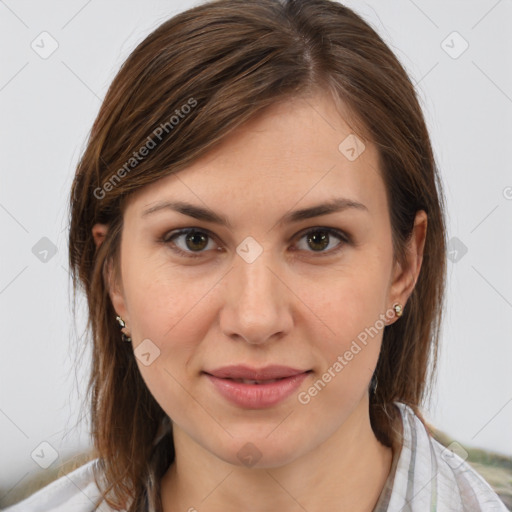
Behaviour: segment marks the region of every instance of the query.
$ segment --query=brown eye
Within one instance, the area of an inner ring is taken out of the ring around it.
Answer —
[[[201,232],[191,232],[186,235],[185,242],[188,248],[193,251],[198,250],[202,250],[207,246],[208,240],[208,235]]]
[[[298,249],[308,252],[318,253],[320,255],[327,255],[335,252],[340,249],[346,244],[350,243],[350,237],[337,229],[329,228],[314,228],[309,230],[300,237],[300,241],[297,245]],[[300,244],[304,238],[306,244]]]
[[[329,244],[329,234],[324,231],[316,231],[307,235],[307,242],[311,248],[315,251],[321,251],[325,249]]]
[[[192,228],[188,228],[171,232],[164,236],[161,240],[165,244],[169,245],[172,250],[180,255],[188,257],[198,257],[202,256],[204,252],[215,247],[216,244],[214,243],[211,235],[204,231]]]

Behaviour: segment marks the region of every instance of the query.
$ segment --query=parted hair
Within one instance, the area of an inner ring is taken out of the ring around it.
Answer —
[[[86,403],[90,410],[97,480],[107,503],[116,510],[128,508],[130,512],[161,509],[159,481],[175,457],[171,430],[155,441],[166,415],[148,389],[139,372],[131,343],[123,343],[109,294],[105,270],[110,263],[117,270],[124,206],[132,193],[193,163],[244,123],[269,106],[290,98],[323,91],[350,114],[351,126],[362,140],[370,140],[377,146],[380,172],[387,191],[395,260],[404,264],[416,212],[423,209],[429,217],[421,272],[401,318],[384,329],[382,347],[373,379],[379,384],[370,395],[370,421],[378,440],[390,447],[397,441],[395,400],[410,405],[419,417],[435,373],[445,285],[445,227],[442,187],[417,92],[401,63],[373,28],[352,10],[332,0],[214,0],[194,7],[167,20],[143,40],[127,58],[109,87],[77,167],[70,198],[69,259],[75,297],[83,290],[87,298],[89,339],[92,346],[92,362]],[[97,248],[91,231],[95,223],[106,223],[109,230],[102,244]]]

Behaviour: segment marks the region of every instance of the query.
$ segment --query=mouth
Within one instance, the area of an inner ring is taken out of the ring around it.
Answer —
[[[231,378],[227,378],[227,380],[232,380],[233,382],[237,382],[245,384],[258,385],[262,385],[271,383],[279,381],[284,379],[287,377],[284,377],[280,378],[265,380],[261,380],[241,379],[237,378],[235,379]]]
[[[245,381],[253,381],[255,383],[275,381],[312,371],[307,369],[299,369],[292,367],[280,365],[271,365],[261,368],[256,368],[244,365],[231,365],[203,372],[218,378]]]
[[[232,404],[242,408],[251,409],[258,409],[267,408],[277,404],[291,395],[303,382],[313,370],[300,370],[288,367],[274,366],[261,369],[254,369],[242,366],[233,366],[207,372],[203,372],[218,393]]]

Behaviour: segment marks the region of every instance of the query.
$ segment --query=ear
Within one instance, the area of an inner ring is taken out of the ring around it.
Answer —
[[[104,273],[105,283],[107,287],[110,298],[115,311],[125,322],[128,327],[129,323],[129,317],[126,306],[122,285],[116,277],[112,261],[107,261]],[[99,223],[96,223],[92,228],[92,234],[97,248],[99,248],[105,239],[108,231],[108,225]],[[126,329],[122,332],[128,333]]]
[[[108,226],[105,224],[97,223],[93,226],[92,231],[92,233],[97,250],[98,249],[104,240],[108,231]]]
[[[414,289],[420,272],[423,259],[423,253],[425,244],[427,228],[427,215],[425,211],[421,210],[416,213],[415,220],[412,233],[406,249],[406,261],[403,267],[396,261],[392,279],[389,296],[391,303],[388,307],[392,307],[396,303],[401,303],[404,309],[407,301]]]

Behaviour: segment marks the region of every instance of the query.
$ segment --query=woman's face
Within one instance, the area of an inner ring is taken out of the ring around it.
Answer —
[[[135,193],[125,209],[120,258],[121,283],[110,292],[116,312],[123,317],[133,341],[138,367],[151,393],[173,421],[176,432],[197,448],[230,463],[271,467],[285,464],[314,449],[339,430],[358,423],[350,417],[367,418],[369,383],[377,362],[384,325],[394,322],[390,309],[395,302],[405,302],[416,278],[393,264],[391,229],[385,187],[379,171],[376,147],[367,141],[354,145],[352,132],[326,96],[283,102],[242,127],[211,153],[176,175],[171,175]],[[305,373],[277,384],[244,384],[207,375],[226,365],[242,365],[256,370],[279,364]],[[311,210],[335,204],[341,207],[329,213]],[[191,205],[180,213],[172,207],[176,202]],[[196,234],[178,234],[179,230],[192,228]]]

